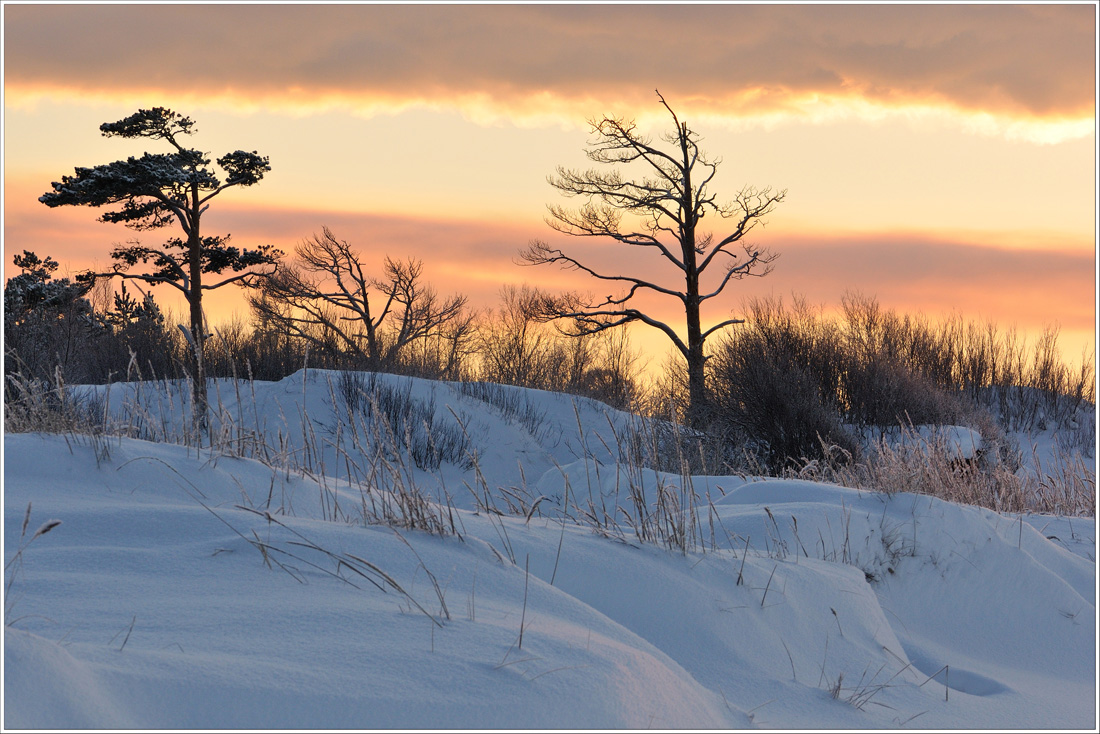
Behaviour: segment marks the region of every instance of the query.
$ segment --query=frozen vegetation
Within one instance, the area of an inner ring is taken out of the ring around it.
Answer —
[[[202,441],[190,429],[187,385],[162,382],[73,388],[82,405],[111,431],[6,434],[4,440],[5,627],[4,724],[6,728],[312,728],[991,728],[1094,729],[1096,725],[1095,517],[1008,514],[916,493],[872,491],[804,480],[692,474],[675,427],[637,419],[592,400],[515,387],[309,370],[276,382],[214,381],[209,395],[218,408]],[[956,460],[968,460],[979,437],[967,428],[941,429]],[[1053,454],[1050,433],[1016,437],[1037,462]],[[918,429],[893,444],[934,440],[936,431]]]

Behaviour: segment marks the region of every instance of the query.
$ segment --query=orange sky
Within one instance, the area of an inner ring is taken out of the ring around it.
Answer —
[[[954,311],[1035,333],[1048,323],[1061,324],[1063,349],[1071,359],[1095,345],[1095,180],[1096,6],[1063,6],[433,6],[5,5],[4,276],[12,276],[11,253],[27,249],[51,255],[72,272],[105,261],[111,244],[135,236],[123,227],[98,223],[93,209],[48,209],[36,199],[73,166],[103,163],[157,148],[155,144],[100,137],[97,127],[143,107],[166,106],[197,120],[192,144],[217,155],[240,148],[270,155],[272,170],[259,186],[222,194],[204,219],[208,232],[231,232],[239,245],[268,242],[287,250],[326,225],[380,262],[383,254],[423,257],[426,275],[440,291],[467,293],[475,305],[494,305],[501,284],[529,280],[547,287],[591,286],[552,270],[520,268],[512,258],[531,239],[553,235],[542,221],[546,204],[560,201],[545,179],[559,165],[585,167],[586,118],[610,114],[637,118],[643,129],[659,132],[667,122],[652,90],[660,90],[723,164],[712,189],[731,198],[745,184],[787,188],[788,198],[752,238],[781,255],[770,277],[732,285],[710,320],[727,318],[747,295],[799,293],[813,302],[835,307],[846,290],[876,295],[884,305],[934,316]],[[595,261],[627,263],[659,278],[646,261],[585,240],[561,243]],[[223,291],[209,303],[223,315],[242,306],[238,296]]]

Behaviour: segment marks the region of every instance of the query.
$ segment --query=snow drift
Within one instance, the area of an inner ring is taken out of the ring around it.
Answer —
[[[121,416],[140,401],[148,439],[8,434],[4,441],[6,595],[4,725],[10,728],[1093,728],[1096,724],[1095,523],[1092,519],[1005,515],[916,495],[886,495],[806,482],[693,476],[642,469],[626,461],[630,417],[590,401],[516,388],[476,388],[383,376],[372,378],[427,406],[439,427],[452,419],[461,451],[402,464],[406,487],[417,485],[445,523],[437,534],[378,523],[370,504],[401,488],[370,477],[385,449],[355,437],[355,416],[339,384],[323,373],[249,385],[218,384],[223,406],[215,430],[230,438],[215,451],[165,442],[182,435],[186,408],[177,396],[136,385],[90,388],[100,411]],[[638,535],[658,521],[683,522],[685,547]],[[28,543],[34,529],[49,518],[62,523]],[[645,515],[666,498],[665,519]]]

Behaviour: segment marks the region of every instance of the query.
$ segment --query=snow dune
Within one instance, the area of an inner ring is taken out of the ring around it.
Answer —
[[[362,522],[371,499],[361,489],[375,448],[355,439],[334,376],[318,373],[240,387],[219,383],[226,429],[267,437],[265,460],[166,443],[184,422],[179,396],[142,397],[150,440],[9,434],[4,439],[6,601],[4,723],[6,728],[1026,728],[1096,728],[1095,522],[1085,518],[1014,517],[916,495],[884,495],[807,482],[679,475],[633,469],[617,461],[630,418],[591,401],[515,388],[477,395],[453,385],[379,376],[430,407],[435,421],[462,421],[478,467],[459,457],[428,471],[408,466],[406,476],[434,500],[449,501],[452,532],[442,536]],[[687,553],[636,539],[627,521],[632,481],[650,504],[661,490],[699,497],[697,539]],[[530,516],[486,511],[478,486],[507,508],[504,488],[526,499]],[[619,524],[595,528],[574,508],[625,505]],[[121,414],[140,386],[114,385],[101,408]],[[35,529],[51,518],[62,523],[27,543]],[[291,457],[308,472],[280,468]]]

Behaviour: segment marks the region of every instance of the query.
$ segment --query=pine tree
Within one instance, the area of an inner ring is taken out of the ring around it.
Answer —
[[[99,126],[104,137],[141,138],[165,141],[173,149],[165,153],[150,153],[88,168],[76,167],[74,176],[65,176],[38,200],[50,207],[66,206],[113,207],[98,218],[103,223],[120,223],[138,232],[177,225],[186,237],[171,237],[158,247],[146,246],[135,240],[115,247],[109,256],[116,262],[110,272],[81,274],[77,279],[89,284],[100,278],[115,277],[136,279],[152,285],[167,284],[181,291],[189,305],[190,325],[186,332],[191,347],[193,380],[192,405],[196,428],[205,428],[207,395],[204,349],[207,334],[202,307],[202,293],[233,283],[248,284],[274,271],[262,266],[276,266],[283,253],[269,245],[245,251],[229,245],[229,236],[203,236],[200,221],[212,199],[231,187],[255,185],[270,169],[268,158],[255,152],[233,151],[215,161],[225,177],[219,175],[204,152],[181,145],[182,136],[194,134],[194,121],[160,106],[149,110],[143,109],[119,121]],[[218,275],[230,270],[235,274],[210,284],[202,282],[205,274]]]

